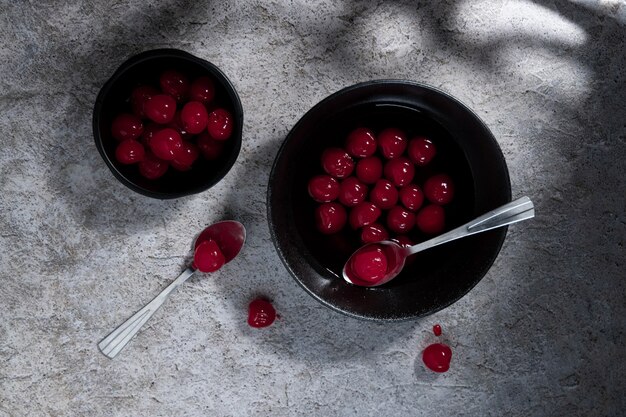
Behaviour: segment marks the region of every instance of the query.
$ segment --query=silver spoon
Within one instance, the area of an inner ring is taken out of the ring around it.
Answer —
[[[402,271],[407,257],[417,253],[448,242],[461,238],[518,222],[534,217],[534,205],[528,197],[523,197],[491,211],[461,226],[441,235],[419,244],[407,247],[403,247],[393,241],[385,241],[367,244],[353,253],[343,269],[343,279],[349,283],[362,286],[373,287],[381,285],[388,282],[394,278]],[[385,276],[374,282],[369,282],[358,277],[352,269],[352,261],[356,254],[375,245],[379,245],[387,258],[387,268]]]
[[[109,358],[114,358],[138,332],[141,328],[152,316],[165,301],[173,291],[192,276],[196,270],[191,266],[182,272],[180,276],[169,285],[149,303],[112,332],[98,344],[100,351]],[[202,242],[211,239],[215,240],[224,256],[225,263],[229,262],[239,253],[243,246],[246,238],[246,230],[241,223],[234,221],[222,221],[209,226],[200,233],[195,242],[195,248]]]

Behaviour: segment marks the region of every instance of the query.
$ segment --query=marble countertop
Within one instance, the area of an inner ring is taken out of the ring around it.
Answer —
[[[623,0],[566,0],[320,1],[199,1],[177,0],[46,2],[0,0],[0,356],[0,416],[430,416],[618,416],[626,409],[626,275],[624,243],[626,239],[626,5]],[[364,322],[335,313],[308,296],[291,278],[274,251],[266,220],[266,186],[273,158],[288,131],[307,110],[329,94],[359,81],[396,77],[427,83],[450,93],[473,109],[494,132],[508,163],[514,196],[529,195],[536,204],[537,216],[531,223],[511,227],[502,252],[485,278],[463,299],[431,317],[395,324]],[[243,148],[236,164],[223,181],[206,193],[161,202],[132,192],[113,177],[94,147],[91,128],[92,107],[99,89],[120,63],[136,52],[159,47],[177,47],[217,64],[239,91],[245,113]],[[120,356],[110,361],[97,350],[97,342],[154,296],[182,271],[192,236],[208,224],[224,218],[236,218],[248,226],[248,243],[240,258],[213,275],[196,277],[179,289]],[[454,355],[450,372],[438,375],[424,370],[419,352],[432,340],[431,327],[440,322]],[[273,326],[259,331],[246,325],[247,303],[258,294],[271,298],[281,317]]]

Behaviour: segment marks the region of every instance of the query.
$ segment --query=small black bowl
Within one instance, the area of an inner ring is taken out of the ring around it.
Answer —
[[[450,305],[470,291],[483,277],[496,259],[507,232],[506,228],[496,229],[446,244],[416,255],[397,278],[379,287],[365,288],[346,283],[341,277],[342,265],[360,245],[357,234],[349,230],[349,225],[340,233],[328,236],[320,234],[315,228],[314,211],[316,204],[307,193],[307,181],[314,175],[322,173],[320,158],[323,149],[332,146],[343,146],[348,133],[354,128],[363,126],[378,131],[386,127],[399,127],[409,135],[426,135],[432,137],[438,147],[438,155],[428,167],[419,170],[418,183],[436,172],[447,172],[455,181],[457,191],[453,202],[446,206],[446,231],[453,228],[512,200],[508,171],[502,152],[492,134],[474,113],[454,98],[434,88],[407,81],[384,80],[368,82],[349,87],[328,97],[307,112],[291,131],[279,150],[270,177],[268,189],[268,217],[271,235],[279,255],[289,272],[308,293],[328,307],[353,317],[385,321],[395,321],[426,316]]]
[[[243,109],[238,95],[232,84],[219,68],[209,62],[183,51],[174,49],[159,49],[143,52],[130,58],[122,64],[105,84],[100,91],[95,104],[93,116],[93,130],[96,146],[102,157],[116,178],[129,188],[139,193],[153,198],[166,199],[176,198],[205,191],[222,179],[235,163],[241,148],[243,120]],[[213,161],[204,160],[201,155],[189,171],[180,172],[170,168],[164,176],[155,180],[146,179],[139,174],[137,166],[119,164],[115,158],[116,141],[111,134],[111,122],[119,113],[131,112],[129,97],[133,88],[140,84],[158,87],[160,73],[169,69],[180,71],[191,79],[201,76],[210,76],[215,84],[215,104],[230,111],[234,119],[234,129],[231,137],[226,141],[221,158]]]

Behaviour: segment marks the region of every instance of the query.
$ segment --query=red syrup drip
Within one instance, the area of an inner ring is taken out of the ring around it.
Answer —
[[[440,325],[439,324],[435,324],[433,327],[433,332],[435,336],[440,336],[442,334],[442,330]]]
[[[442,373],[448,371],[450,367],[450,363],[452,355],[452,351],[450,347],[441,343],[435,343],[426,347],[423,352],[422,358],[425,365],[431,370],[435,372]],[[437,324],[433,326],[433,333],[437,336],[441,336],[441,326]]]

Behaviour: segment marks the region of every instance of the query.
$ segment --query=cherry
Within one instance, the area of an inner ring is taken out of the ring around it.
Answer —
[[[142,133],[144,128],[140,119],[135,115],[126,113],[122,113],[115,117],[112,123],[111,130],[113,137],[119,141],[130,139],[137,139]]]
[[[144,106],[144,110],[146,117],[158,124],[166,124],[173,121],[176,110],[176,102],[173,97],[165,94],[159,94],[151,97],[146,100]]]
[[[162,73],[159,80],[160,85],[161,89],[164,93],[168,94],[173,97],[178,101],[182,100],[186,96],[189,91],[189,82],[186,76],[177,71],[173,70],[169,70]]]
[[[437,152],[435,146],[431,140],[425,137],[418,137],[413,138],[409,143],[408,150],[408,155],[413,163],[419,166],[425,166],[433,159]]]
[[[134,114],[139,117],[142,118],[146,117],[144,109],[145,102],[151,97],[160,93],[153,86],[137,86],[131,93],[131,104]]]
[[[386,178],[393,182],[394,185],[401,187],[408,184],[412,181],[415,174],[415,167],[406,157],[399,157],[386,162],[384,169],[384,173]]]
[[[390,240],[397,243],[398,244],[402,247],[406,247],[413,246],[414,244],[412,240],[406,236],[404,235],[397,235],[397,236],[391,239]],[[416,259],[413,257],[407,258],[407,262],[413,259]]]
[[[209,239],[200,243],[195,249],[192,267],[206,273],[217,271],[219,269],[224,265],[225,261],[224,256],[215,240]]]
[[[439,324],[435,324],[433,327],[433,332],[435,336],[440,336],[442,334],[442,330],[440,325]]]
[[[233,125],[234,122],[231,113],[221,107],[212,111],[208,116],[207,129],[209,134],[213,139],[220,140],[228,140],[232,134],[234,126]]]
[[[416,211],[421,207],[423,203],[424,197],[422,190],[417,186],[413,184],[410,184],[403,187],[399,190],[399,196],[400,200],[404,206],[408,209],[412,211]]]
[[[351,265],[351,269],[358,278],[371,283],[375,283],[385,277],[388,265],[388,261],[385,253],[383,249],[379,244],[365,247],[357,252],[352,258]]]
[[[192,134],[199,134],[207,127],[208,121],[208,114],[206,108],[201,102],[195,101],[191,101],[186,103],[181,111],[180,116],[184,130]]]
[[[378,136],[378,142],[380,150],[383,156],[388,159],[393,159],[398,157],[403,154],[407,146],[407,142],[406,135],[401,130],[394,128],[389,128],[380,132]]]
[[[389,234],[387,230],[381,224],[377,223],[373,223],[362,227],[361,232],[361,242],[365,244],[368,243],[380,242],[381,241],[388,240]]]
[[[345,208],[337,202],[329,202],[328,203],[324,203],[317,207],[315,211],[316,225],[319,231],[324,234],[332,234],[341,230],[346,225],[347,216]]]
[[[360,158],[372,156],[376,152],[377,144],[373,133],[371,130],[364,128],[358,128],[349,133],[346,143],[346,149],[349,154],[354,157]]]
[[[198,157],[199,153],[197,146],[192,143],[185,141],[183,141],[182,147],[180,151],[178,151],[174,159],[170,161],[171,166],[177,170],[182,171],[186,171],[190,169]]]
[[[423,352],[422,358],[425,365],[434,372],[442,373],[449,370],[452,352],[449,346],[439,343],[428,345]]]
[[[390,208],[396,205],[398,198],[398,191],[390,181],[382,179],[380,179],[372,189],[369,196],[370,201],[376,205],[381,209],[385,210]]]
[[[440,206],[433,204],[424,207],[416,214],[416,225],[418,229],[427,234],[436,234],[442,232],[445,226],[445,216],[444,209]]]
[[[381,209],[374,204],[370,202],[365,201],[352,208],[349,215],[349,221],[352,228],[355,229],[374,223],[379,218],[382,213]]]
[[[188,137],[189,135],[189,131],[188,133],[183,125],[183,124],[180,111],[176,111],[174,116],[171,122],[165,125],[165,127],[171,128],[177,131],[181,136],[181,138]]]
[[[396,233],[405,233],[409,231],[414,227],[415,223],[415,214],[409,211],[401,206],[394,206],[388,211],[387,216],[387,225],[390,230]]]
[[[455,188],[451,178],[445,174],[438,174],[427,179],[424,185],[424,193],[427,199],[434,203],[442,205],[448,204],[453,199]]]
[[[249,304],[248,317],[248,324],[252,327],[256,328],[260,328],[270,326],[274,322],[276,317],[276,313],[275,309],[272,304],[268,301],[263,299],[255,299]]]
[[[338,196],[339,202],[348,207],[353,207],[365,200],[368,191],[367,187],[356,178],[351,176],[343,180],[340,185],[340,191]]]
[[[148,179],[156,179],[162,176],[167,172],[168,168],[168,162],[162,160],[158,158],[151,153],[147,153],[144,159],[139,162],[139,171],[142,176]]]
[[[382,177],[383,170],[383,166],[382,162],[379,157],[374,156],[370,156],[372,157],[367,157],[358,161],[356,165],[356,175],[358,179],[362,182],[366,184],[373,184]]]
[[[352,172],[354,168],[354,162],[347,152],[339,148],[328,148],[322,153],[321,160],[324,171],[330,175],[340,179],[349,176]]]
[[[190,87],[190,93],[189,95],[191,100],[198,101],[203,103],[207,103],[213,100],[215,93],[215,87],[213,81],[208,77],[199,77],[193,81]]]
[[[174,159],[178,153],[182,150],[183,143],[180,134],[173,129],[169,128],[165,128],[155,133],[150,141],[150,147],[152,151],[158,158],[169,161]]]
[[[336,179],[328,175],[318,175],[310,179],[308,186],[308,193],[316,202],[329,202],[335,200],[339,196],[340,190],[340,184]]]
[[[152,138],[157,132],[163,128],[162,126],[152,123],[150,123],[144,127],[144,130],[140,138],[141,143],[145,146],[149,147],[150,142]]]
[[[131,164],[139,162],[144,159],[145,155],[145,149],[141,143],[133,139],[128,139],[119,143],[117,147],[115,152],[115,156],[117,161],[123,164]]]
[[[214,139],[210,137],[208,133],[204,132],[197,137],[196,143],[200,152],[202,153],[205,159],[210,160],[216,160],[221,154],[225,145],[225,142]]]

